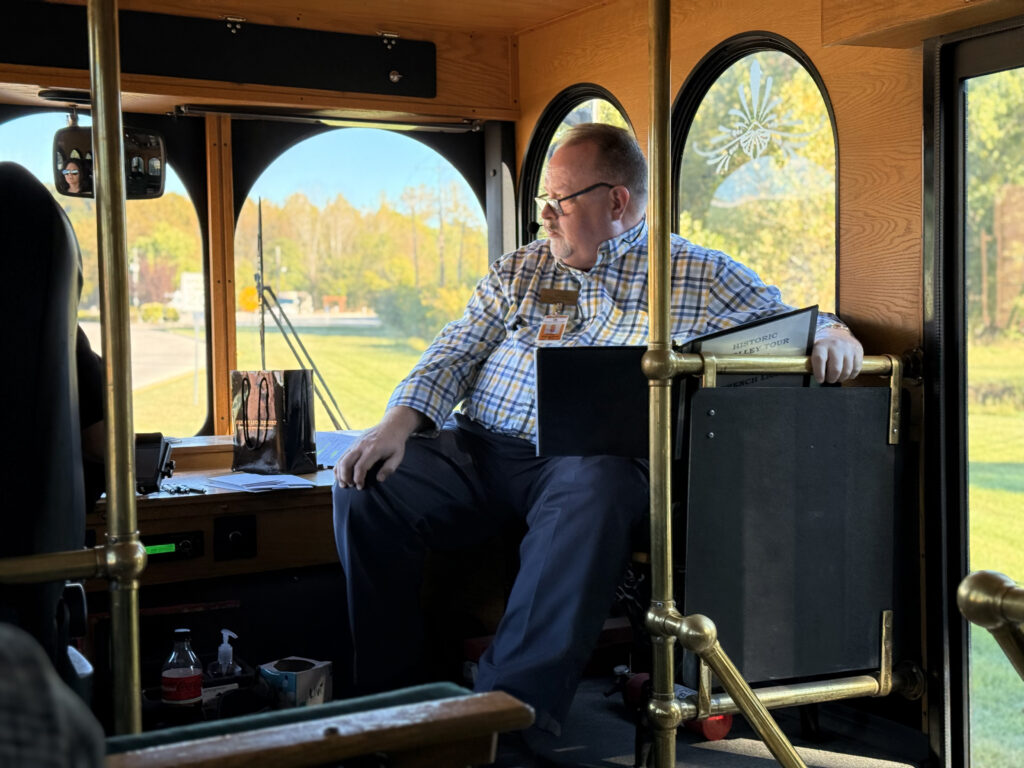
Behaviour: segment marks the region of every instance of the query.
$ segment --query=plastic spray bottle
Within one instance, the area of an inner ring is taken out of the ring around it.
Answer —
[[[235,675],[241,671],[241,667],[233,661],[233,649],[228,638],[237,639],[238,636],[230,630],[226,629],[222,629],[222,642],[218,648],[218,655],[217,660],[209,665],[208,671],[211,676],[222,677],[227,677]]]

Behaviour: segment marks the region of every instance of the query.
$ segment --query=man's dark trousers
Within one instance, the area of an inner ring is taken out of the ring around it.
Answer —
[[[520,546],[520,569],[492,645],[480,660],[476,690],[503,689],[536,708],[538,726],[557,733],[572,701],[578,679],[598,637],[629,556],[633,532],[647,519],[648,479],[644,461],[611,456],[538,458],[530,442],[493,433],[461,416],[434,438],[410,437],[400,468],[383,483],[369,482],[363,490],[334,488],[335,540],[347,580],[349,618],[353,636],[355,684],[362,693],[409,685],[423,645],[419,598],[426,550],[456,550],[475,545],[522,521],[529,528]]]

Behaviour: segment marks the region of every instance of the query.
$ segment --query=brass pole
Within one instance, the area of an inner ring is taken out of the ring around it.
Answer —
[[[88,0],[88,22],[93,115],[94,188],[96,196],[103,354],[105,369],[105,420],[107,447],[106,477],[108,526],[107,547],[113,551],[127,551],[137,566],[124,569],[110,584],[113,653],[114,727],[118,733],[141,731],[141,685],[139,665],[138,600],[138,573],[146,562],[137,531],[134,479],[134,437],[132,419],[131,355],[130,346],[123,147],[123,128],[121,119],[118,18],[116,0]]]
[[[664,363],[671,351],[669,293],[671,288],[669,155],[670,151],[669,109],[670,105],[670,0],[649,0],[649,49],[651,80],[650,92],[648,237],[649,251],[649,307],[650,331],[644,367],[649,379],[650,403],[650,521],[652,597],[648,620],[674,612],[672,573],[671,488],[671,378]],[[653,653],[652,692],[647,713],[653,729],[655,765],[664,768],[675,766],[676,729],[681,720],[681,710],[674,694],[673,654],[675,637],[669,634],[652,633]]]

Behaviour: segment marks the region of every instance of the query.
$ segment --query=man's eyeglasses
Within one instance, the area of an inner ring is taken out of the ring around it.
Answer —
[[[545,206],[550,206],[557,216],[563,216],[565,213],[562,203],[573,198],[580,196],[600,187],[604,187],[613,188],[618,185],[605,182],[599,182],[574,193],[565,196],[560,198],[551,198],[546,195],[535,196],[535,201],[538,206],[538,212],[542,212]]]
[[[80,171],[71,169],[65,169],[61,171],[64,176],[75,176],[79,175]]]

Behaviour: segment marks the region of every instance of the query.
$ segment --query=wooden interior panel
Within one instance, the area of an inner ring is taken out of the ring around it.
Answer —
[[[845,47],[822,50],[822,59],[831,63],[825,76],[835,110],[839,145],[840,309],[871,353],[903,352],[920,344],[923,312],[922,251],[922,67],[920,50],[860,49]]]
[[[122,73],[123,109],[134,112],[169,113],[180,104],[223,105],[238,109],[246,106],[310,111],[321,110],[337,117],[383,120],[410,120],[421,117],[447,120],[466,119],[514,120],[518,117],[517,95],[514,91],[512,40],[507,35],[441,31],[428,32],[416,38],[433,41],[437,48],[437,94],[435,98],[417,98],[198,80]],[[42,105],[48,104],[36,96],[40,90],[49,88],[89,90],[88,72],[61,68],[5,64],[0,50],[0,102]]]
[[[208,181],[209,261],[208,265],[210,306],[213,386],[213,432],[224,435],[231,433],[232,426],[229,378],[231,370],[236,367],[234,252],[233,186],[231,168],[231,126],[229,118],[211,115],[206,118],[207,177]]]
[[[846,0],[821,0],[822,14],[822,40],[825,45],[838,44],[907,48],[915,47],[925,39],[1011,17],[1024,12],[1024,5],[1018,0],[861,0],[857,3]]]
[[[160,493],[137,499],[138,529],[145,545],[148,537],[197,531],[203,534],[203,554],[186,560],[154,560],[149,563],[141,578],[143,586],[273,571],[337,563],[333,531],[333,511],[331,495],[332,472],[324,469],[315,476],[316,488],[253,493],[231,492],[213,488],[203,495],[175,495]],[[256,520],[257,556],[234,559],[216,559],[214,555],[215,520],[227,516],[251,516]],[[87,519],[87,529],[95,532],[97,542],[103,542],[106,528],[105,508],[102,501]],[[206,471],[175,472],[169,483],[197,487],[205,486]],[[93,591],[107,588],[106,580],[87,581],[87,589]]]
[[[568,86],[583,82],[595,83],[609,90],[621,104],[643,145],[649,120],[649,84],[647,28],[647,0],[618,0],[522,35],[518,38],[519,60],[519,84],[521,116],[517,124],[516,141],[520,168],[534,126],[552,98]]]
[[[865,342],[868,353],[902,351],[916,345],[920,337],[922,309],[921,268],[921,141],[922,77],[921,50],[891,50],[844,46],[824,47],[821,42],[821,7],[818,0],[794,0],[785,7],[767,6],[755,0],[735,0],[727,4],[673,3],[671,83],[673,98],[701,59],[717,44],[737,34],[766,30],[791,40],[807,54],[820,72],[834,107],[839,145],[839,310]],[[519,37],[521,116],[517,137],[519,158],[524,157],[532,126],[554,95],[573,82],[594,82],[608,89],[623,103],[642,145],[646,144],[649,122],[647,4],[644,0],[621,0]]]

